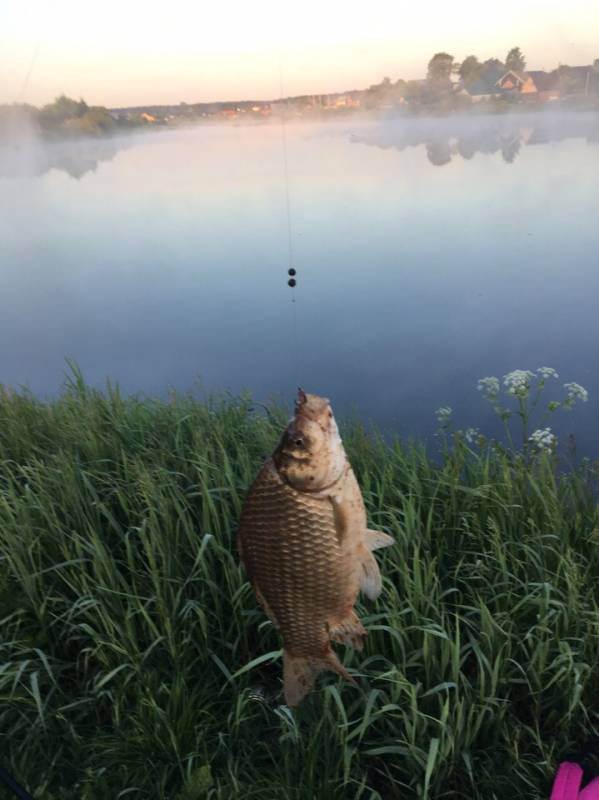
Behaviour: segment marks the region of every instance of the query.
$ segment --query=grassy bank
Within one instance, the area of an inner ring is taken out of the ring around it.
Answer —
[[[591,468],[561,476],[552,455],[544,452],[527,464],[506,454],[470,451],[461,440],[435,465],[419,446],[387,445],[366,436],[356,425],[344,431],[345,444],[363,490],[372,526],[391,532],[397,543],[379,555],[385,584],[381,599],[360,609],[369,634],[364,653],[345,652],[344,661],[360,683],[357,689],[328,674],[294,715],[281,705],[279,639],[257,606],[234,549],[234,533],[243,497],[263,458],[269,454],[286,420],[282,412],[256,413],[247,399],[201,403],[179,395],[165,402],[124,399],[116,391],[94,392],[76,377],[57,401],[45,404],[25,395],[0,393],[0,762],[39,800],[258,798],[262,800],[372,798],[546,799],[557,762],[583,744],[599,722],[599,522]]]

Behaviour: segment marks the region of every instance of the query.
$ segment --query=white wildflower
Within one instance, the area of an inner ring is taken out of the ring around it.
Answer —
[[[559,376],[555,369],[548,367],[542,367],[537,369],[537,372],[544,381],[550,377],[559,378]]]
[[[451,419],[452,411],[451,407],[446,406],[444,407],[440,407],[435,413],[437,417],[438,422],[442,427],[446,426],[450,423]]]
[[[577,383],[565,383],[563,387],[567,390],[568,400],[569,400],[571,405],[578,400],[581,400],[583,402],[587,402],[588,398],[588,392],[582,386]]]
[[[525,397],[528,395],[531,380],[536,376],[530,370],[514,370],[504,376],[504,384],[507,388],[508,393],[520,397]]]
[[[551,428],[547,426],[547,428],[535,430],[529,437],[529,441],[533,444],[540,450],[551,450],[557,445],[557,437],[551,432]]]
[[[500,389],[500,383],[498,378],[492,376],[479,379],[477,387],[478,391],[483,392],[484,397],[488,399],[495,399],[499,393]]]
[[[480,430],[477,428],[471,427],[466,430],[464,434],[466,441],[470,444],[475,443],[478,439],[480,435]]]

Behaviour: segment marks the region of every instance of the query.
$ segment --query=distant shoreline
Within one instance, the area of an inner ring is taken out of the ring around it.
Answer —
[[[255,127],[302,123],[355,122],[400,120],[478,118],[486,116],[509,117],[527,114],[537,116],[592,114],[599,114],[599,96],[566,98],[544,103],[500,98],[490,99],[457,108],[449,108],[439,104],[406,105],[401,104],[369,109],[363,107],[319,109],[295,107],[291,105],[278,106],[266,113],[254,109],[200,115],[189,113],[164,118],[134,109],[111,110],[98,107],[86,108],[82,114],[48,122],[44,117],[45,109],[41,111],[29,106],[0,106],[0,145],[16,145],[28,140],[43,142],[76,142],[85,139],[107,140],[132,133],[181,130],[194,127],[224,125]],[[67,98],[59,98],[56,103],[62,102],[77,105]]]

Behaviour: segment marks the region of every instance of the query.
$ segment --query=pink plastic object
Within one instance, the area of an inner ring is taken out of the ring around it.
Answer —
[[[578,800],[599,800],[599,778],[595,778],[579,793]]]
[[[578,800],[579,796],[579,790],[583,774],[582,768],[577,764],[570,762],[564,762],[560,765],[552,790],[550,800]]]
[[[559,768],[553,787],[550,800],[599,800],[599,778],[594,779],[580,792],[580,786],[583,775],[583,770],[578,764],[570,762],[563,762]]]

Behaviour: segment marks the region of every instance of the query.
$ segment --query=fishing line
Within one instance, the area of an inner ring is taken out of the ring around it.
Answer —
[[[29,67],[24,79],[16,102],[22,103],[24,99],[25,93],[28,87],[31,76],[37,59],[41,44],[39,40],[36,44]]]
[[[292,220],[289,180],[288,154],[286,120],[286,113],[289,107],[288,100],[281,116],[281,131],[283,158],[285,193],[285,201],[287,224],[288,261],[288,285],[291,289],[294,361],[296,386],[300,384],[299,375],[300,371],[299,356],[299,342],[297,318],[296,279],[297,272],[294,266],[295,261],[293,247]],[[279,64],[280,97],[282,103],[284,98],[283,71],[282,61],[280,57]]]

